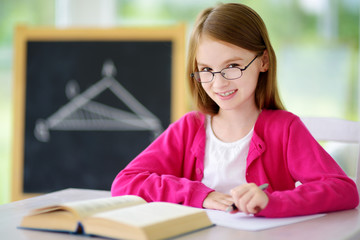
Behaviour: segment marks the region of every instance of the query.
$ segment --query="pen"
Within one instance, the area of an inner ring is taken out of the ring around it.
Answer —
[[[228,211],[228,213],[233,211],[236,210],[237,210],[237,208],[234,202],[233,204],[229,206],[226,210],[227,213]],[[270,184],[266,183],[259,186],[259,187],[262,191],[266,190],[266,189],[269,185]]]

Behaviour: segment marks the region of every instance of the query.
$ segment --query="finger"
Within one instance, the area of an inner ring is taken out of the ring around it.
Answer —
[[[226,210],[228,206],[232,204],[233,201],[231,196],[226,194],[224,194],[217,192],[211,192],[204,201],[203,206],[204,208],[220,210]]]
[[[252,198],[255,193],[256,195],[256,193],[258,189],[257,185],[253,183],[249,183],[251,184],[244,184],[237,187],[231,190],[231,193],[233,197],[234,201],[239,209],[241,211],[247,214],[250,212],[247,206],[249,202]]]
[[[247,214],[249,214],[250,213],[248,207],[249,202],[250,202],[253,197],[253,193],[250,191],[249,190],[246,194],[242,195],[240,199],[238,199],[238,206],[239,210]]]
[[[214,209],[224,211],[228,210],[226,209],[232,204],[225,204],[221,202],[215,202],[214,205]]]
[[[234,202],[233,198],[229,195],[228,195],[224,198],[218,199],[218,201],[226,206],[225,208],[221,209],[222,210],[227,211],[229,207],[231,207],[234,203]]]
[[[240,198],[249,191],[249,190],[257,187],[257,185],[253,183],[249,183],[247,184],[243,184],[236,187],[232,189],[231,189],[230,193],[233,198]]]
[[[227,196],[222,196],[216,199],[216,201],[217,201],[224,204],[228,206],[233,204],[233,197],[229,195],[225,195]]]
[[[221,210],[226,210],[226,209],[229,205],[216,201],[211,201],[211,202],[209,201],[204,207],[208,209]]]
[[[268,203],[268,199],[267,195],[263,193],[261,193],[254,195],[254,196],[249,202],[248,207],[247,205],[249,212],[251,212],[252,214],[256,214],[266,207],[267,203]]]
[[[246,207],[249,213],[254,214],[255,214],[262,210],[260,206],[259,205],[259,201],[257,201],[257,197],[255,196],[253,196],[249,201]]]
[[[262,209],[258,206],[256,206],[253,211],[253,214],[255,214],[259,213]]]

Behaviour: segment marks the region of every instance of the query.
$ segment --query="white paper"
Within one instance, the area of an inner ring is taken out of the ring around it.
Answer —
[[[273,218],[255,217],[252,215],[247,215],[240,212],[235,214],[231,214],[223,211],[212,210],[206,209],[206,211],[211,221],[215,224],[220,226],[232,228],[241,230],[256,231],[277,227],[290,224],[308,220],[324,216],[326,214],[317,214],[304,216],[281,218]]]

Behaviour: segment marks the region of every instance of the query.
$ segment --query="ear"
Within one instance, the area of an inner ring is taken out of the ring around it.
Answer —
[[[267,50],[264,50],[263,54],[261,58],[261,66],[260,71],[262,72],[266,72],[269,68],[269,55]]]

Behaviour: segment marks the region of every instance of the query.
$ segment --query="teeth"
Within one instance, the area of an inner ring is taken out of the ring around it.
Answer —
[[[220,93],[218,94],[224,97],[228,96],[234,93],[236,91],[234,90],[229,92],[224,93]]]

